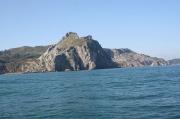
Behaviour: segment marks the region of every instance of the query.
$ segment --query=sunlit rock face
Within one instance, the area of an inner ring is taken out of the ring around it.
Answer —
[[[79,37],[77,33],[71,32],[70,32],[66,34],[65,35],[57,44],[49,46],[29,47],[25,47],[14,49],[17,53],[13,54],[12,58],[16,58],[13,56],[21,56],[21,57],[17,59],[13,59],[13,62],[3,63],[0,62],[0,73],[26,72],[36,72],[59,71],[71,71],[84,70],[101,69],[108,68],[127,67],[131,67],[154,66],[159,66],[166,65],[169,63],[163,59],[148,56],[143,54],[139,54],[129,49],[103,49],[99,43],[95,40],[94,41],[91,35],[90,35],[83,37]],[[22,54],[25,49],[29,52],[22,55]],[[9,58],[10,56],[11,58],[11,53],[7,53]],[[0,52],[1,54],[4,54],[4,52]],[[39,58],[36,57],[39,56]],[[33,52],[30,51],[32,50]],[[44,51],[43,53],[41,52]]]
[[[105,52],[111,57],[112,61],[116,63],[118,65],[116,66],[125,67],[134,67],[151,66],[161,66],[166,65],[169,63],[163,59],[154,57],[151,57],[147,55],[141,54],[139,54],[129,49],[104,49]]]
[[[60,42],[53,46],[48,49],[39,59],[42,65],[45,65],[46,70],[49,71],[60,71],[73,70],[71,71],[80,70],[88,70],[93,69],[108,68],[113,67],[113,64],[111,59],[105,52],[98,42],[92,39],[92,36],[82,37],[80,37],[76,34],[78,33],[69,32],[71,33],[67,33],[66,35]]]

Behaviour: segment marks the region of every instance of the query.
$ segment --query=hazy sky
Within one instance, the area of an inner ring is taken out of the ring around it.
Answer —
[[[180,57],[180,0],[0,0],[0,50],[27,45],[31,46],[40,45],[45,45],[55,43],[67,32],[72,31],[77,32],[81,36],[91,34],[95,40],[98,40],[103,47],[110,48],[129,48],[140,53],[148,54],[152,56],[162,57],[168,59]]]

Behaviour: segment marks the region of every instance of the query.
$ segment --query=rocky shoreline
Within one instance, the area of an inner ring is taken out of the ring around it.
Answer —
[[[79,37],[77,33],[71,32],[69,32],[63,37],[61,41],[54,45],[41,47],[33,47],[35,48],[28,47],[29,49],[28,51],[27,48],[17,52],[16,54],[11,52],[6,56],[6,54],[2,52],[0,52],[0,74],[6,73],[25,72],[23,73],[34,72],[41,72],[62,71],[70,71],[87,70],[100,69],[113,68],[132,67],[155,66],[161,66],[168,65],[168,62],[161,58],[151,57],[147,55],[141,54],[139,54],[129,49],[108,49],[102,48],[100,44],[89,35],[85,37]],[[12,54],[14,55],[13,57],[15,60],[7,62],[4,61],[5,58],[10,59]]]

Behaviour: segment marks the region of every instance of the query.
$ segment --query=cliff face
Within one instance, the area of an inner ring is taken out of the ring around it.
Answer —
[[[69,32],[64,36],[60,42],[54,45],[50,46],[40,47],[40,50],[37,50],[37,47],[33,48],[34,53],[28,51],[29,57],[25,57],[27,54],[26,52],[23,59],[23,55],[20,53],[21,58],[7,63],[1,63],[0,68],[0,73],[9,72],[35,72],[58,71],[71,71],[82,70],[101,69],[105,68],[128,67],[152,66],[167,65],[167,63],[165,60],[148,56],[147,55],[139,54],[128,49],[103,49],[98,42],[92,39],[92,36],[80,37],[75,33],[71,32]],[[39,59],[35,57],[40,56]],[[44,53],[41,52],[44,51]],[[44,50],[47,49],[46,51]]]
[[[50,46],[38,46],[34,47],[24,46],[23,47],[8,49],[10,50],[0,51],[0,73],[7,73],[22,72],[26,72],[35,71],[34,66],[35,68],[38,61],[37,58],[41,56]]]
[[[10,73],[21,72],[41,72],[44,70],[40,68],[39,64],[39,60],[37,59],[28,59],[24,60],[15,62],[7,63],[5,65],[5,69],[6,73]]]
[[[111,59],[106,53],[103,49],[98,42],[92,39],[92,36],[83,37],[79,37],[76,33],[70,33],[67,33],[65,37],[57,44],[49,48],[39,59],[43,68],[45,66],[46,71],[60,71],[71,70],[73,71],[78,70],[82,70],[97,69],[113,67]]]
[[[107,54],[112,58],[112,62],[113,61],[118,65],[116,66],[125,67],[134,67],[151,66],[161,66],[169,64],[164,59],[153,57],[148,56],[143,54],[139,54],[129,49],[104,49]]]
[[[5,66],[4,63],[0,62],[0,74],[2,74],[6,72],[5,70]]]

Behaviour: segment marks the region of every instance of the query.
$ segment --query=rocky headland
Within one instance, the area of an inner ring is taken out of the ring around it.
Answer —
[[[178,58],[176,59],[168,60],[169,64],[172,65],[179,65],[180,63],[180,58]]]
[[[129,49],[112,49],[102,48],[98,41],[94,40],[91,35],[84,37],[79,37],[77,33],[69,32],[60,40],[57,44],[48,46],[28,47],[24,47],[16,48],[0,52],[0,73],[5,73],[28,72],[39,72],[62,71],[68,71],[87,70],[98,69],[111,68],[132,67],[155,66],[160,66],[167,65],[168,62],[161,58],[151,57],[147,55],[137,53]]]

